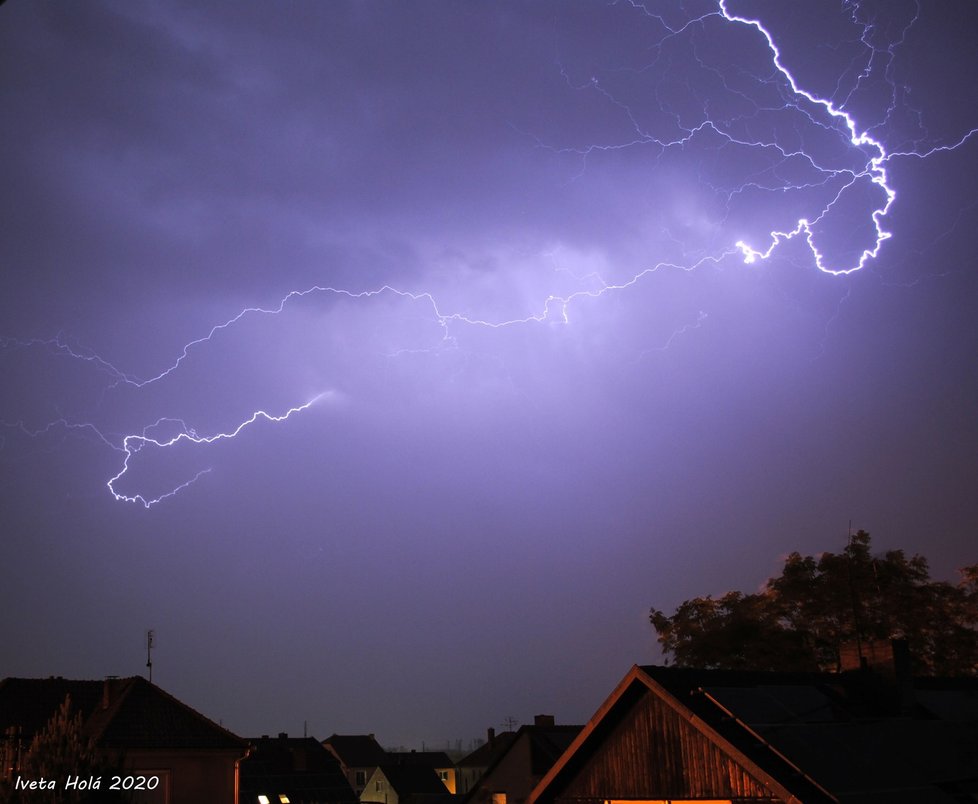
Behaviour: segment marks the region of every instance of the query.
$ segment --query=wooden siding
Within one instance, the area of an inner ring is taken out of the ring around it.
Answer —
[[[653,800],[658,799],[725,799],[774,802],[783,800],[724,753],[711,741],[656,695],[644,688],[637,700],[626,694],[618,703],[620,715],[605,718],[596,751],[582,760],[563,787],[554,791],[556,802],[603,801],[613,799]]]

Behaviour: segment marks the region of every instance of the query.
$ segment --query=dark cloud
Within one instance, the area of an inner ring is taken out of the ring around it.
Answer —
[[[845,125],[816,104],[797,102],[756,29],[724,21],[706,0],[697,4],[183,3],[6,4],[0,12],[0,266],[0,473],[5,549],[0,568],[1,675],[101,675],[140,672],[142,630],[156,628],[158,681],[240,732],[365,730],[392,744],[474,737],[506,716],[553,710],[561,721],[583,720],[627,665],[657,658],[645,612],[696,594],[759,586],[786,551],[838,550],[850,519],[883,546],[924,551],[942,577],[968,562],[978,510],[970,488],[978,453],[974,258],[973,139],[925,158],[897,156],[884,165],[897,197],[883,223],[892,236],[861,271],[842,277],[820,272],[802,236],[781,244],[771,259],[744,265],[738,239],[761,248],[806,217],[830,268],[850,267],[876,241],[872,215],[885,193],[866,171],[874,146],[853,147]],[[888,150],[923,152],[959,143],[973,125],[974,60],[965,37],[966,5],[862,4],[845,8],[729,2],[732,13],[762,15],[803,86],[830,95]],[[235,438],[195,444],[192,438],[233,432],[259,408],[276,417],[315,398],[317,403],[279,424],[259,416]],[[156,497],[204,472],[195,483],[150,509],[114,500],[106,484],[129,496]]]

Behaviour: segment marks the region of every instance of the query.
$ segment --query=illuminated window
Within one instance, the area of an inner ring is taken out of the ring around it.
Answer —
[[[270,801],[268,797],[264,795],[260,795],[259,794],[258,799],[259,804],[270,804]]]
[[[290,800],[286,794],[279,794],[279,798],[280,804],[290,804]]]
[[[507,804],[507,794],[504,792],[494,792],[491,796],[491,804]]]

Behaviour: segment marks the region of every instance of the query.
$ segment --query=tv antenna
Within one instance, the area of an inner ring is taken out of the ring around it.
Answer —
[[[846,553],[847,561],[847,580],[849,589],[853,620],[853,626],[860,666],[864,664],[865,660],[863,649],[862,630],[859,612],[859,601],[853,575],[853,568],[852,557],[854,542],[851,519],[849,519],[848,540]]]
[[[152,663],[151,652],[154,646],[154,638],[155,634],[153,629],[149,629],[146,633],[147,661],[146,666],[148,669],[148,680],[152,683]]]

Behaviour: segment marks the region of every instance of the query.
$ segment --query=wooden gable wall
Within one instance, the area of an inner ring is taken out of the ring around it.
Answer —
[[[556,802],[603,801],[613,799],[655,800],[660,799],[722,799],[776,802],[786,800],[767,787],[719,748],[656,694],[643,686],[629,690],[601,722],[589,739],[593,747],[584,745],[562,774],[564,782],[558,782],[554,790]]]

